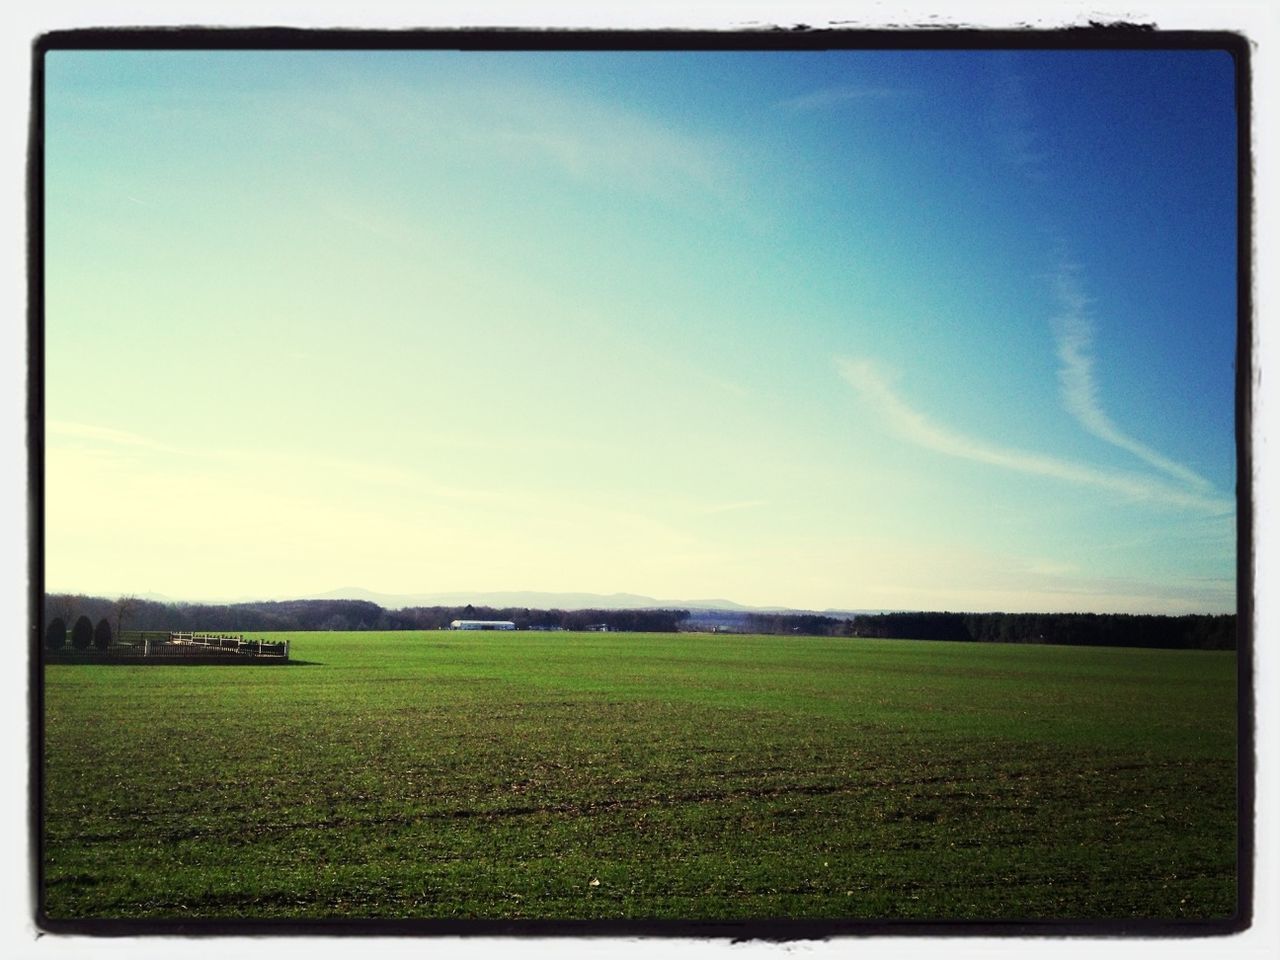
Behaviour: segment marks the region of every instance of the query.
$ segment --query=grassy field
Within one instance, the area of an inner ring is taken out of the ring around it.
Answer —
[[[1236,661],[1233,653],[743,636],[428,632],[288,634],[298,666],[49,666],[46,672],[45,907],[49,918],[768,918],[1053,919],[1230,917],[1236,904]]]

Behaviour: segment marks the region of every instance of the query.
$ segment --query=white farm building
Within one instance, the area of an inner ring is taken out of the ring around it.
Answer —
[[[510,621],[480,620],[466,620],[456,619],[450,622],[450,629],[461,630],[512,630],[516,629],[514,622]]]

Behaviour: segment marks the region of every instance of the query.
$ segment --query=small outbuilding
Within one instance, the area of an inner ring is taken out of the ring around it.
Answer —
[[[459,630],[512,630],[516,629],[514,621],[480,620],[466,620],[456,619],[450,622],[450,629]]]

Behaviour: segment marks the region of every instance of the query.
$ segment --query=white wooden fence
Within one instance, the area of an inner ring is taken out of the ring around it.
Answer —
[[[186,657],[214,655],[224,653],[252,657],[289,659],[289,644],[287,640],[281,641],[245,640],[242,634],[231,634],[171,631],[166,634],[150,631],[141,633],[136,639],[141,640],[143,657]]]

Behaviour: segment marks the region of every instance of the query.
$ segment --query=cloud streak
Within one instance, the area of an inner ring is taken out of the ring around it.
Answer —
[[[1052,321],[1060,364],[1058,376],[1064,407],[1088,433],[1146,462],[1150,466],[1192,488],[1209,494],[1214,487],[1209,480],[1123,431],[1103,409],[1094,372],[1094,327],[1088,311],[1090,302],[1079,283],[1077,266],[1061,260],[1051,279],[1058,310]],[[992,114],[996,134],[1007,159],[1030,179],[1040,181],[1050,178],[1048,155],[1036,122],[1027,79],[1012,69],[1013,57],[999,59],[1002,68],[994,90]]]
[[[714,504],[705,507],[700,511],[704,514],[718,514],[743,510],[754,509],[768,505],[770,501],[759,499]]]
[[[56,419],[51,419],[46,422],[46,435],[49,439],[58,438],[102,443],[114,446],[142,448],[170,453],[186,454],[186,452],[132,432],[113,428]]]
[[[220,448],[175,446],[131,432],[114,428],[51,418],[46,425],[47,447],[73,449],[87,445],[107,450],[129,450],[163,455],[173,461],[192,460],[225,464],[250,464],[282,474],[316,472],[336,473],[358,481],[377,484],[406,486],[415,482],[413,475],[398,467],[370,462],[366,460],[293,454],[283,451],[257,451]],[[446,490],[439,495],[451,495]]]
[[[1058,375],[1064,407],[1090,434],[1141,459],[1158,470],[1192,487],[1205,491],[1213,489],[1210,481],[1127,434],[1116,425],[1102,408],[1094,375],[1093,326],[1088,313],[1089,299],[1085,296],[1077,279],[1077,269],[1071,264],[1062,264],[1053,279],[1059,309],[1053,320],[1060,365]]]
[[[997,59],[1001,67],[992,91],[989,120],[993,137],[1005,160],[1030,181],[1039,182],[1049,179],[1049,151],[1035,125],[1035,114],[1026,78],[1014,70],[1012,56]]]
[[[692,197],[707,197],[734,208],[744,203],[747,193],[737,144],[704,131],[654,116],[624,103],[570,89],[522,81],[517,84],[492,83],[485,90],[465,89],[452,94],[454,102],[443,105],[432,99],[433,113],[442,109],[466,131],[459,142],[469,159],[476,149],[523,169],[534,163],[551,168],[579,183],[612,190],[624,189],[644,195],[686,201]]]
[[[1005,447],[972,437],[938,424],[903,400],[874,363],[865,359],[837,358],[836,363],[841,375],[877,414],[888,429],[906,441],[935,452],[1022,473],[1047,477],[1077,485],[1100,489],[1129,499],[1210,514],[1226,514],[1235,508],[1231,500],[1173,487],[1157,478],[1136,474],[1110,471],[1042,454]]]

